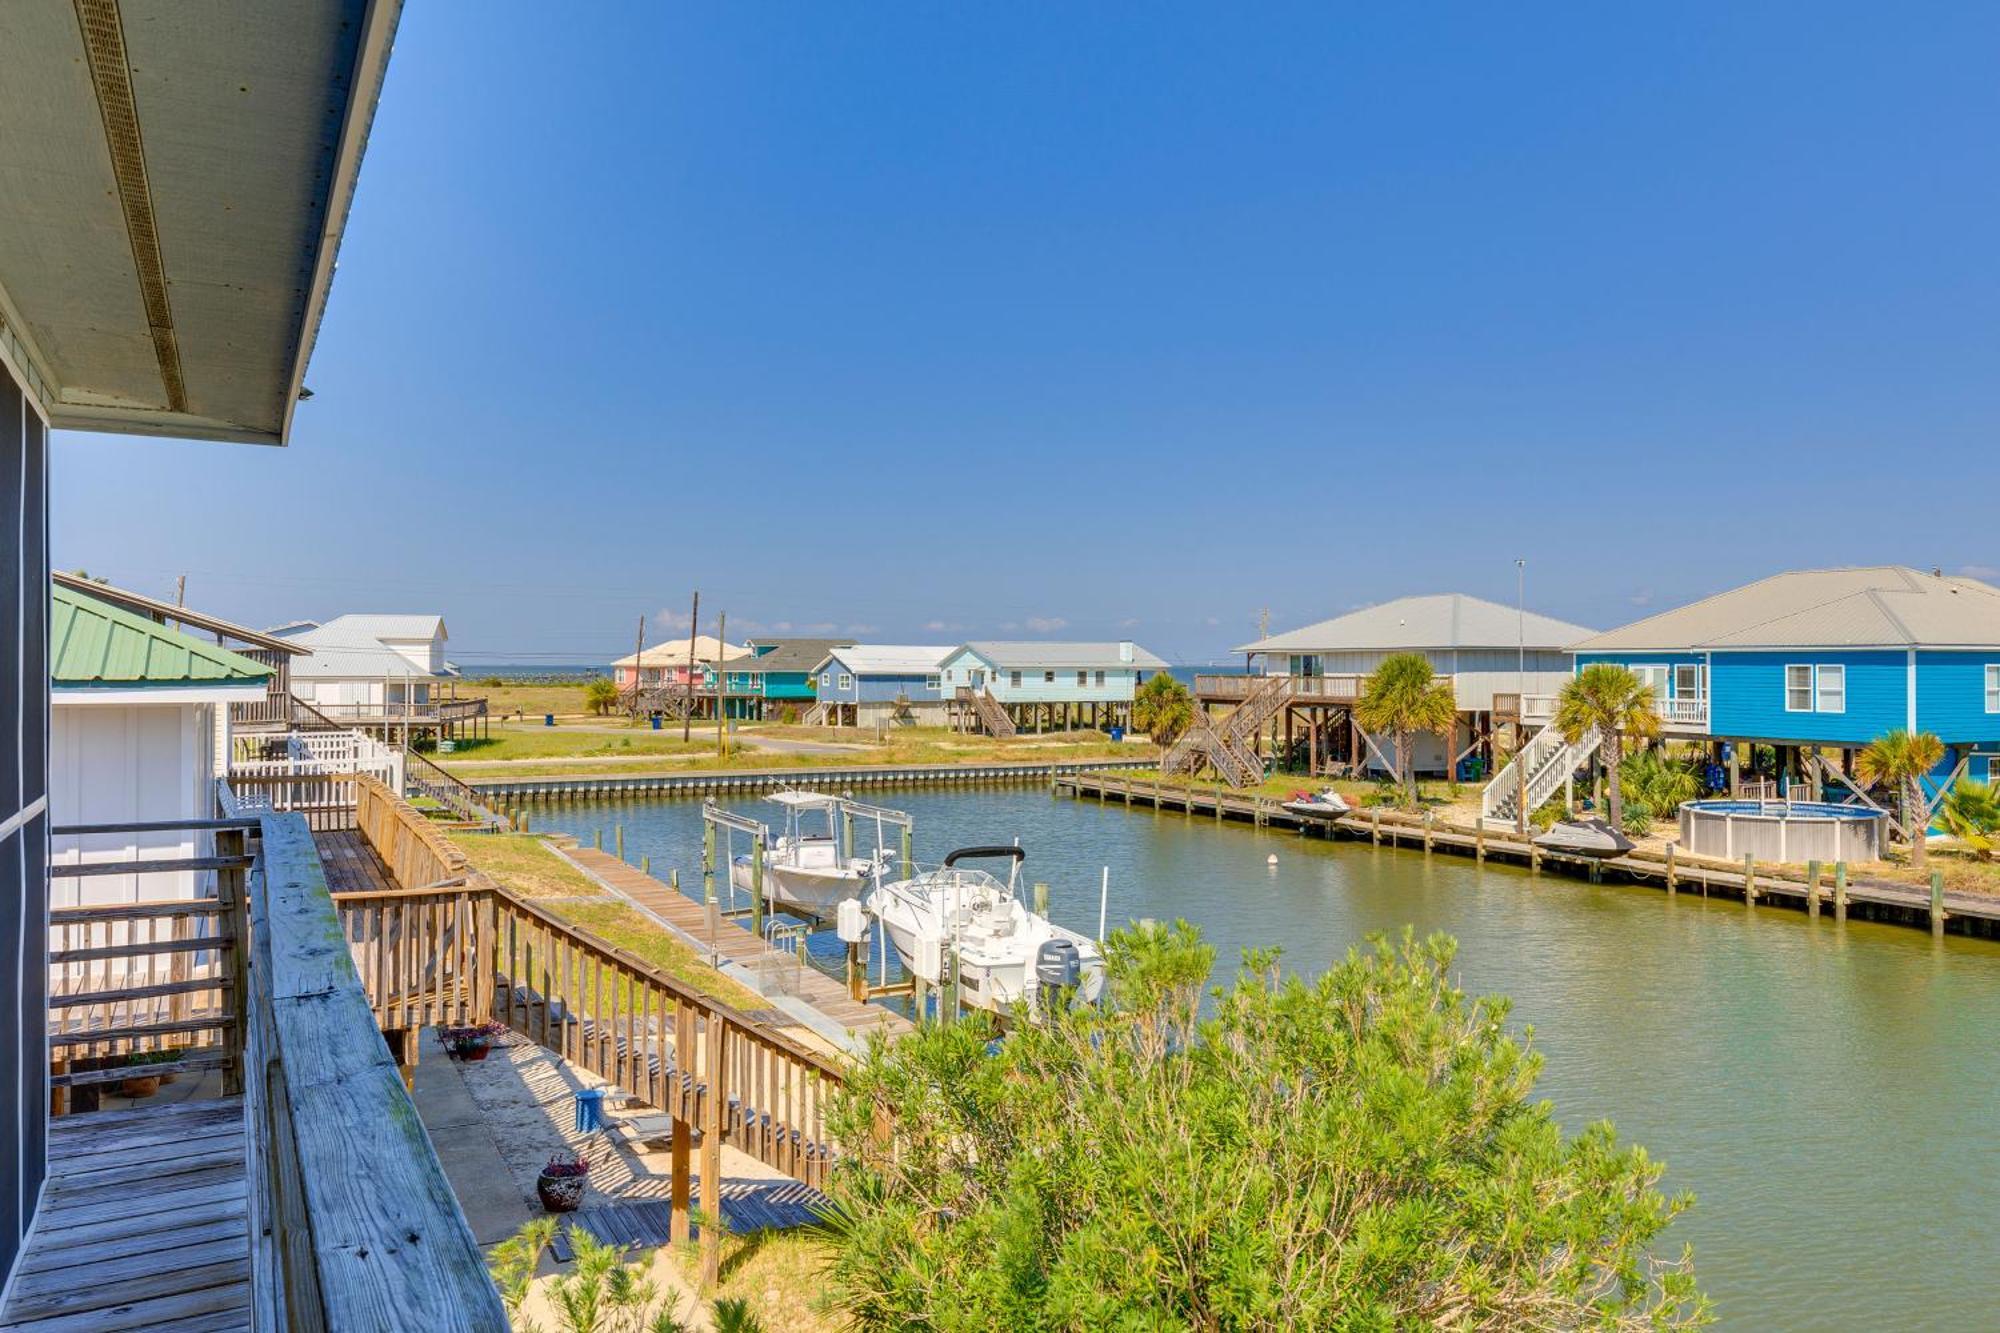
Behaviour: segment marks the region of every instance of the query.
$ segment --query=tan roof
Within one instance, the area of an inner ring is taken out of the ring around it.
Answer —
[[[611,663],[614,668],[629,668],[638,663],[647,668],[686,666],[689,656],[689,639],[684,637],[644,648],[640,654],[629,654]],[[698,635],[694,641],[694,659],[698,664],[733,660],[750,655],[751,650],[742,646],[722,643],[711,635]]]
[[[1971,578],[1928,573],[1901,565],[1784,572],[1576,643],[1576,652],[1814,647],[2000,647],[2000,589]]]
[[[1528,648],[1561,649],[1593,633],[1591,629],[1531,612],[1522,615],[1517,609],[1464,594],[1437,594],[1396,599],[1235,648],[1238,653],[1324,653],[1489,648],[1514,648],[1524,640]]]

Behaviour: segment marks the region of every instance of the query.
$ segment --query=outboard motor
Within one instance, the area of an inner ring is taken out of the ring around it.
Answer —
[[[1079,949],[1073,941],[1062,938],[1053,938],[1043,942],[1038,949],[1035,964],[1036,977],[1040,987],[1073,990],[1081,983],[1081,957]]]

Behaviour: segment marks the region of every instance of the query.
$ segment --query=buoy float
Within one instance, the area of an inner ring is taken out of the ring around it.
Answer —
[[[1267,865],[1274,867],[1278,864],[1278,859],[1277,854],[1273,853],[1267,856]]]

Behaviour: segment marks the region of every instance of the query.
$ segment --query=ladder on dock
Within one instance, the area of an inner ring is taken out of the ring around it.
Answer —
[[[1595,754],[1601,743],[1600,733],[1594,728],[1573,745],[1566,740],[1558,727],[1547,725],[1541,728],[1512,760],[1488,783],[1482,795],[1482,819],[1512,826],[1517,822],[1522,770],[1526,772],[1527,809],[1531,813],[1549,799]]]
[[[986,687],[977,688],[961,686],[957,691],[957,699],[961,704],[968,705],[981,728],[988,734],[997,738],[1009,738],[1017,735],[1017,727],[1011,716]]]
[[[1263,779],[1263,763],[1256,753],[1254,739],[1259,729],[1291,699],[1294,686],[1292,676],[1271,676],[1251,689],[1249,695],[1218,723],[1197,707],[1189,726],[1161,759],[1162,776],[1196,772],[1205,763],[1233,788],[1254,785]]]

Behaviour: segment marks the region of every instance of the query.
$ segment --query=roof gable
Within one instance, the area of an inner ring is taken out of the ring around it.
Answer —
[[[1308,653],[1354,651],[1398,651],[1500,648],[1562,649],[1595,633],[1589,628],[1471,596],[1456,593],[1403,597],[1238,647],[1240,653]]]
[[[1170,665],[1163,659],[1132,642],[1044,641],[973,641],[965,644],[953,654],[971,653],[996,669],[1125,669],[1164,670]],[[1129,646],[1131,657],[1123,655]]]
[[[746,660],[732,661],[732,669],[738,671],[809,673],[817,668],[833,648],[849,646],[850,641],[835,639],[752,640],[748,647],[757,654]]]
[[[59,584],[52,589],[49,654],[51,683],[56,689],[133,688],[214,685],[260,685],[272,675],[271,667]]]
[[[839,646],[830,650],[818,665],[822,666],[828,661],[838,661],[854,675],[926,675],[940,670],[944,661],[955,649],[950,645],[885,645],[861,644]]]
[[[1782,572],[1576,643],[1576,651],[1723,650],[1802,647],[2000,647],[2000,590],[1974,579],[1927,573],[1902,565]]]

